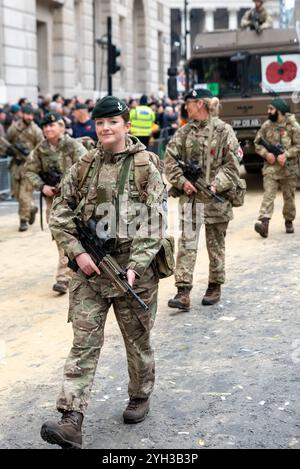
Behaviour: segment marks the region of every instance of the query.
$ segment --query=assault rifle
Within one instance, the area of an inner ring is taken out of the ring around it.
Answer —
[[[53,168],[46,172],[40,171],[39,175],[42,180],[44,184],[53,187],[58,187],[62,178],[63,174],[58,170]],[[43,197],[44,195],[41,189],[40,198],[40,223],[42,231],[43,231],[44,227],[43,226]]]
[[[225,199],[221,196],[216,194],[210,189],[210,185],[208,184],[203,177],[203,172],[201,168],[196,160],[192,160],[185,162],[181,160],[178,160],[178,164],[183,171],[183,175],[184,175],[186,179],[194,185],[196,189],[202,192],[210,198],[219,203],[224,203]]]
[[[62,173],[59,171],[55,169],[52,169],[47,172],[40,172],[39,175],[45,185],[50,185],[48,186],[54,187],[58,186],[62,178]]]
[[[257,141],[257,144],[263,146],[268,152],[272,154],[277,158],[279,155],[284,154],[285,150],[283,146],[279,144],[272,144],[262,137]],[[299,173],[290,165],[288,159],[285,164],[285,166],[288,170],[291,173],[297,177],[300,178],[300,173]]]
[[[87,224],[83,223],[77,216],[73,220],[76,226],[78,238],[83,247],[90,256],[99,269],[103,271],[117,287],[120,291],[134,298],[145,311],[149,311],[149,308],[139,296],[135,292],[128,282],[126,273],[114,259],[111,255],[114,251],[114,239],[102,239],[98,237],[96,230],[97,221],[93,219],[90,219]],[[69,260],[69,266],[75,273],[80,269],[75,260]]]
[[[3,142],[6,147],[5,153],[9,156],[11,156],[15,158],[21,155],[21,159],[17,159],[15,160],[17,164],[21,164],[21,161],[23,161],[27,158],[30,153],[30,149],[29,151],[23,144],[19,143],[15,143],[13,144],[6,139],[5,137],[0,137],[0,142]]]
[[[260,20],[260,16],[259,13],[255,12],[252,16],[252,18],[250,28],[251,30],[255,30],[257,34],[263,33],[262,32],[261,24]]]

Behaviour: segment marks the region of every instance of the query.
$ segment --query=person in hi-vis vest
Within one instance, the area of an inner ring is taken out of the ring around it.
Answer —
[[[156,119],[155,113],[152,110],[148,105],[148,100],[146,95],[142,95],[140,101],[140,105],[130,111],[131,129],[131,134],[139,138],[140,141],[148,148],[150,138],[152,133],[152,126]]]

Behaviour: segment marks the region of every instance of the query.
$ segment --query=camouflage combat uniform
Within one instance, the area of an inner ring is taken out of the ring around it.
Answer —
[[[31,210],[34,206],[32,194],[33,194],[33,189],[31,184],[25,176],[25,159],[22,155],[18,154],[11,161],[10,166],[12,185],[12,192],[19,204],[19,216],[21,221],[28,222],[30,218]],[[41,129],[32,121],[28,126],[21,120],[13,123],[9,128],[6,135],[6,139],[12,144],[22,144],[27,150],[32,151],[43,139],[43,134]]]
[[[239,144],[232,128],[219,119],[213,118],[209,121],[194,121],[178,130],[167,147],[165,157],[165,170],[168,181],[176,188],[181,190],[186,180],[176,160],[197,160],[205,175],[207,170],[207,159],[210,125],[214,126],[211,144],[211,166],[209,182],[215,183],[218,193],[231,189],[236,182],[239,174],[239,164],[237,156]],[[201,207],[204,202],[204,220],[206,231],[206,241],[209,258],[209,282],[221,284],[225,283],[225,236],[229,221],[234,217],[231,204],[228,200],[223,204],[209,200],[202,194],[198,193],[193,196],[181,195],[179,199],[180,219],[182,234],[179,240],[175,279],[177,287],[183,287],[192,288],[194,267],[196,262],[198,241],[201,224]],[[192,229],[183,230],[184,226]]]
[[[257,18],[259,22],[260,26],[260,29],[265,29],[272,28],[273,24],[273,21],[271,16],[268,12],[266,8],[262,5],[258,10],[255,8],[253,8],[247,11],[244,15],[241,20],[241,29],[251,28]]]
[[[41,191],[44,183],[39,174],[42,172],[48,172],[52,170],[55,170],[63,174],[84,155],[86,154],[86,149],[78,142],[66,134],[61,139],[57,147],[52,146],[46,139],[37,146],[31,154],[25,166],[25,174],[35,190]],[[58,245],[59,260],[56,279],[58,281],[67,282],[70,277],[70,270],[68,267],[68,260],[64,253],[63,249]],[[47,209],[46,216],[48,222],[53,199],[52,197],[45,197]]]
[[[273,166],[265,160],[263,169],[264,193],[259,215],[259,220],[266,218],[271,219],[273,214],[274,206],[274,202],[279,186],[281,186],[284,201],[283,210],[283,216],[286,221],[293,221],[296,215],[295,196],[297,181],[297,177],[289,172],[287,168],[280,166],[277,161]],[[266,121],[258,132],[255,139],[255,148],[257,153],[264,158],[269,153],[265,148],[257,144],[260,138],[263,137],[272,144],[280,144],[285,148],[284,152],[292,168],[297,172],[299,172],[298,166],[300,154],[300,126],[293,114],[286,114],[286,118],[282,123]]]
[[[129,374],[129,384],[128,391],[131,398],[147,398],[152,392],[155,377],[153,352],[150,345],[150,331],[154,323],[157,308],[158,276],[152,263],[161,246],[161,239],[152,237],[125,237],[120,239],[117,235],[116,242],[117,253],[114,257],[123,268],[131,268],[138,274],[134,289],[150,308],[146,313],[136,302],[121,294],[104,273],[87,278],[81,271],[73,275],[70,290],[69,321],[73,323],[74,342],[65,366],[63,387],[57,401],[58,411],[73,410],[84,414],[87,407],[97,363],[104,339],[104,327],[109,308],[112,304],[126,347]],[[60,196],[55,199],[50,218],[50,227],[55,238],[72,260],[85,251],[76,237],[76,231],[73,220],[74,212],[69,206],[75,207],[84,197],[83,209],[81,213],[83,221],[88,221],[92,216],[101,221],[101,212],[103,205],[112,204],[116,208],[120,183],[119,178],[125,159],[138,153],[148,154],[142,144],[134,136],[127,140],[126,152],[119,154],[112,154],[103,150],[101,144],[70,169],[63,182]],[[148,180],[142,197],[147,207],[159,212],[164,188],[160,172],[153,163],[148,162]],[[118,222],[122,222],[131,229],[136,227],[136,213],[132,204],[141,201],[140,195],[135,184],[132,169],[124,187],[124,196],[128,203],[127,209],[119,211]],[[80,190],[79,186],[82,178],[82,168],[92,161],[87,178]],[[141,223],[141,228],[149,226],[146,216]]]

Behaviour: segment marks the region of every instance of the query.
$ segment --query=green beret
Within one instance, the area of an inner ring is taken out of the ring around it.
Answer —
[[[25,105],[24,107],[23,105],[21,109],[22,113],[27,114],[34,114],[34,112],[33,108],[29,105]]]
[[[41,126],[42,127],[49,124],[61,121],[63,120],[63,116],[61,114],[54,112],[50,112],[45,115],[40,124]]]
[[[290,112],[290,108],[287,102],[283,99],[278,97],[272,100],[271,105],[274,107],[283,114]]]
[[[213,98],[213,94],[208,89],[200,88],[198,89],[190,89],[186,94],[184,98],[185,102],[188,99],[193,99],[197,100],[198,99],[202,99],[209,98],[209,99]]]
[[[99,100],[98,100],[94,109],[92,113],[92,119],[103,118],[118,116],[129,110],[126,103],[118,98],[113,96],[107,96]]]

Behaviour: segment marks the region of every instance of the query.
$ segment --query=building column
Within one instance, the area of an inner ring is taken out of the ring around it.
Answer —
[[[229,10],[229,30],[237,30],[238,28],[238,20],[237,11],[236,9],[233,9]]]
[[[188,31],[187,38],[187,59],[191,58],[192,50],[193,45],[191,43],[191,11],[189,8],[187,11],[187,33]]]
[[[216,11],[212,8],[210,9],[205,9],[205,24],[204,31],[207,32],[212,32],[214,29],[214,11]]]

